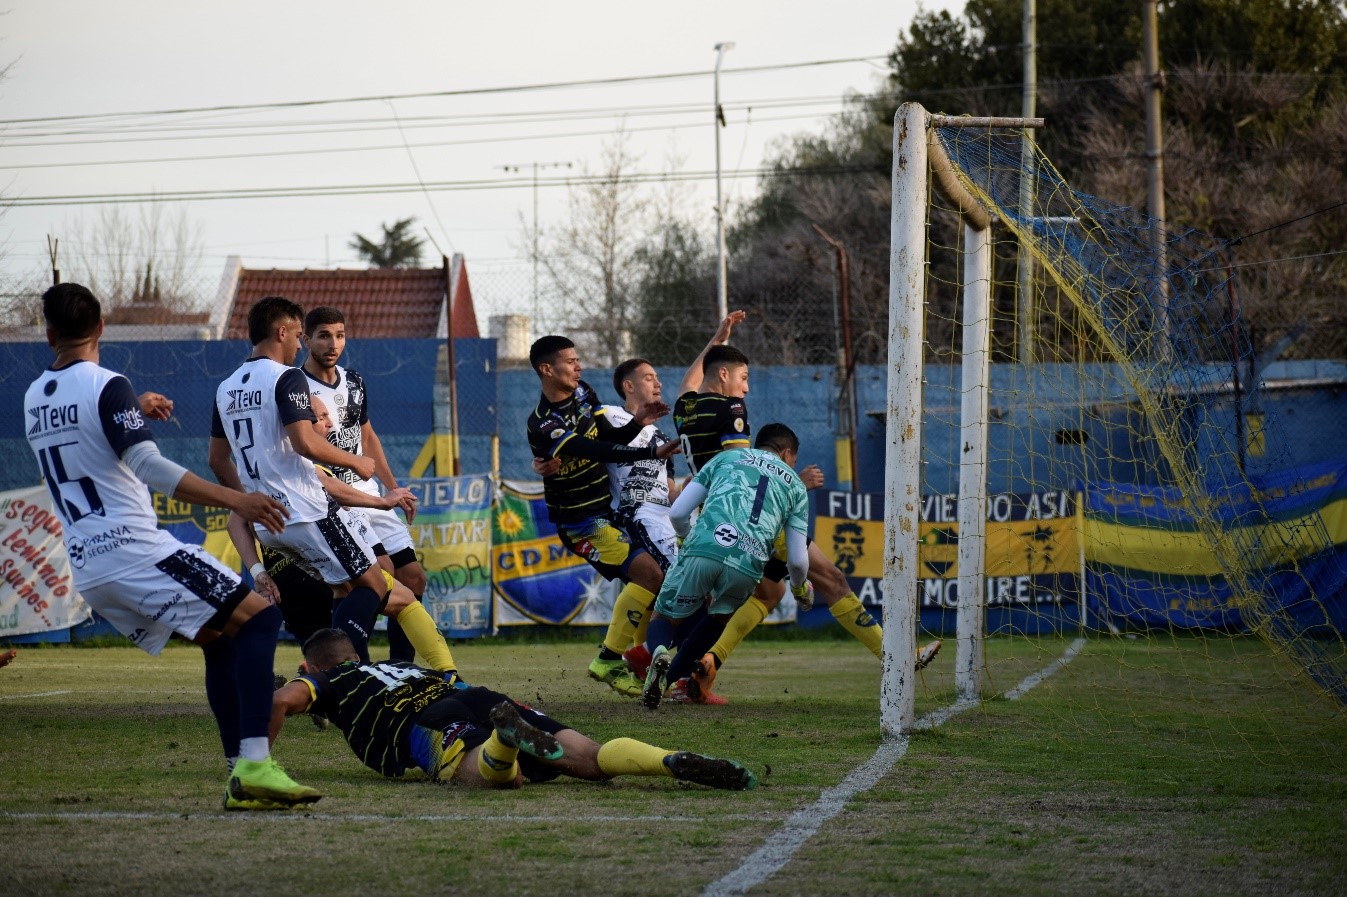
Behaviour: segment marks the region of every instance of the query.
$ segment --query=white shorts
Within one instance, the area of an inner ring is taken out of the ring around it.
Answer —
[[[640,506],[633,512],[628,509],[620,509],[613,519],[627,535],[633,544],[642,548],[667,572],[678,553],[677,537],[668,514],[668,507],[646,503]]]
[[[413,544],[407,524],[394,510],[362,508],[358,510],[367,518],[373,530],[374,542],[382,545],[386,554],[391,556],[405,549],[412,548]]]
[[[312,576],[330,585],[344,584],[360,576],[376,562],[372,547],[374,534],[363,514],[357,515],[332,505],[327,517],[312,522],[288,523],[280,534],[260,529],[257,534],[262,544],[286,555]]]
[[[140,648],[152,655],[158,655],[174,632],[192,640],[202,628],[222,630],[237,606],[251,592],[239,576],[198,546],[181,544],[179,548],[161,561],[121,574],[117,580],[80,590],[89,605]]]

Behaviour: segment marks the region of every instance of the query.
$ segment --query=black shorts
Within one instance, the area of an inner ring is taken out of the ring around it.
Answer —
[[[471,687],[456,692],[429,705],[418,714],[414,724],[427,728],[444,731],[455,729],[454,735],[463,742],[465,752],[484,743],[491,735],[493,729],[489,711],[502,701],[510,701],[525,721],[543,731],[553,734],[570,727],[502,694],[483,687]],[[522,752],[518,756],[519,767],[524,776],[532,782],[550,781],[560,775],[559,771]]]
[[[283,554],[269,549],[264,549],[262,557],[269,574],[282,594],[280,607],[286,629],[301,646],[312,635],[320,629],[332,627],[334,594],[330,586],[310,574]]]
[[[784,548],[776,553],[766,562],[762,579],[780,583],[788,576],[788,570],[785,559]],[[807,539],[807,546],[813,544],[813,539]]]

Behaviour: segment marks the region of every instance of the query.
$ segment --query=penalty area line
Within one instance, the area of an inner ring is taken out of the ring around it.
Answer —
[[[702,897],[726,897],[741,895],[775,875],[825,823],[840,813],[855,796],[874,787],[908,751],[909,737],[902,736],[893,741],[882,743],[870,759],[851,773],[839,784],[823,791],[815,802],[791,814],[778,831],[769,836],[765,843],[743,861],[739,867],[703,888]],[[1062,655],[1042,670],[1030,675],[1003,696],[1008,700],[1015,700],[1061,669],[1079,654],[1087,640],[1077,637]],[[978,705],[977,701],[961,701],[928,713],[914,723],[914,729],[923,730],[933,729],[966,710]]]
[[[70,694],[72,690],[58,690],[54,691],[13,695],[6,695],[0,696],[0,700],[14,700],[30,698],[36,698],[61,695]]]

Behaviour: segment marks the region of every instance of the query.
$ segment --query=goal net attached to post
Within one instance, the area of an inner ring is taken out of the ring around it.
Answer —
[[[955,697],[970,702],[1014,684],[1006,650],[985,636],[1037,639],[1045,658],[1079,633],[1092,638],[1089,649],[1116,652],[1120,666],[1117,699],[1145,701],[1140,668],[1253,681],[1268,674],[1261,662],[1240,663],[1244,644],[1283,657],[1272,665],[1281,681],[1298,678],[1347,706],[1347,472],[1343,454],[1290,443],[1279,435],[1278,416],[1294,412],[1293,398],[1273,395],[1255,358],[1219,241],[1194,231],[1170,233],[1142,213],[1073,190],[1025,133],[1039,121],[940,116],[906,103],[895,118],[885,487],[884,664],[880,721],[889,738],[912,730],[921,676],[911,665],[918,622],[956,618]]]

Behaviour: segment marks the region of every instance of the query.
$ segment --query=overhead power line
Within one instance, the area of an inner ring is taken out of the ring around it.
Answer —
[[[34,117],[0,120],[0,126],[32,123],[178,115],[253,110],[315,107],[344,104],[497,94],[662,81],[713,76],[713,71],[708,69],[672,73],[535,83],[494,87],[379,95],[250,104],[227,104],[199,107],[185,107],[169,109]],[[865,62],[886,59],[887,55],[877,55],[722,69],[722,75],[785,70]]]
[[[5,201],[6,207],[29,207],[257,199],[320,197],[393,194],[426,191],[438,192],[532,188],[536,184],[532,178],[493,178],[477,180],[347,185],[327,185],[307,187],[246,188],[123,193],[119,194],[79,194],[18,197]],[[813,177],[874,172],[875,168],[863,166],[835,166],[823,168],[784,168],[766,167],[722,172],[723,177],[731,178],[804,176]],[[679,171],[675,172],[636,172],[622,177],[621,182],[634,184],[683,182],[714,179],[715,171]],[[536,180],[537,187],[560,187],[606,183],[611,180],[607,175],[582,175],[570,177],[543,177]]]

